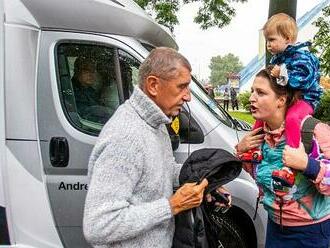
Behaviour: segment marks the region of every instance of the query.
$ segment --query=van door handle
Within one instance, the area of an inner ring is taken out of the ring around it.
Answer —
[[[64,137],[52,137],[50,142],[49,149],[50,163],[51,161],[52,166],[57,167],[65,167],[68,165],[69,159],[69,146],[66,138]]]

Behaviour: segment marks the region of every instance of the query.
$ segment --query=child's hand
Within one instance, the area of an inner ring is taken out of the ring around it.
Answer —
[[[279,65],[275,65],[271,71],[271,76],[276,77],[274,78],[279,78],[280,76],[280,72],[281,70]]]
[[[282,160],[285,166],[298,170],[303,171],[306,169],[308,161],[308,156],[305,151],[303,144],[300,142],[299,148],[293,148],[287,145],[285,147],[283,153]]]

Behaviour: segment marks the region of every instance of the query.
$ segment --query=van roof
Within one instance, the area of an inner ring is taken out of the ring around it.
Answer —
[[[128,36],[150,43],[156,46],[166,46],[174,48],[178,48],[174,39],[170,33],[157,23],[133,1],[129,0],[36,0],[5,0],[5,7],[6,23],[10,23],[33,26],[40,29],[47,30],[70,30],[83,32],[102,33],[121,35]]]

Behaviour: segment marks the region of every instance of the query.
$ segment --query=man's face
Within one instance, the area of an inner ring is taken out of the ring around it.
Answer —
[[[280,35],[275,33],[270,33],[266,38],[267,50],[273,55],[278,54],[284,51],[291,42],[290,43],[289,39],[285,38],[284,37]]]
[[[158,78],[159,82],[157,89],[156,88],[157,94],[153,98],[154,101],[168,117],[172,117],[178,115],[181,110],[183,103],[191,100],[189,85],[191,80],[191,76],[190,72],[186,67],[180,66],[178,70],[178,73],[176,78],[168,80]]]

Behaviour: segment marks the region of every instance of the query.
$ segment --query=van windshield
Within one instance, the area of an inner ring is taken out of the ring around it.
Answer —
[[[209,109],[212,114],[222,122],[228,126],[232,128],[233,124],[230,117],[228,113],[219,106],[216,101],[210,98],[202,87],[197,81],[194,77],[190,85],[191,93],[203,104]]]

